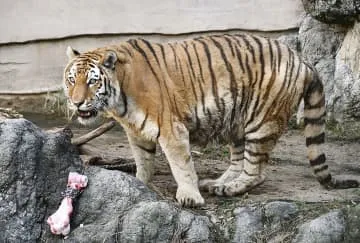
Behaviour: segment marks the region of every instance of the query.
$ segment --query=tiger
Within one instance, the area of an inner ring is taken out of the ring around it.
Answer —
[[[144,39],[132,39],[81,53],[69,46],[66,52],[69,60],[64,71],[64,89],[70,108],[76,115],[79,122],[85,125],[92,124],[104,116],[113,118],[121,125],[126,133],[136,164],[136,178],[148,185],[154,174],[154,159],[157,143],[165,155],[177,185],[176,198],[179,204],[185,207],[196,207],[204,205],[205,201],[201,194],[200,189],[219,196],[234,196],[243,194],[264,182],[266,175],[266,167],[270,154],[279,138],[287,128],[289,120],[302,100],[304,104],[304,134],[306,139],[307,153],[313,173],[322,186],[326,188],[346,188],[359,187],[359,181],[346,179],[335,179],[330,173],[322,146],[325,140],[325,125],[326,113],[324,87],[314,67],[295,51],[277,40],[252,34],[220,34],[200,36],[192,39],[165,43],[154,43]],[[204,179],[199,181],[191,154],[191,144],[205,145],[211,141],[230,146],[230,164],[221,176],[215,179]]]

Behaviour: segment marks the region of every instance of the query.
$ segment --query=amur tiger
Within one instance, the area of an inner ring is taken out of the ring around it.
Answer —
[[[176,198],[182,206],[196,206],[204,204],[204,200],[199,191],[199,185],[217,195],[230,196],[241,194],[262,183],[265,178],[265,169],[270,153],[286,127],[289,119],[301,100],[304,99],[305,134],[309,160],[318,181],[327,188],[347,188],[360,186],[357,180],[337,180],[331,176],[321,146],[324,142],[325,104],[323,85],[313,67],[302,60],[298,54],[279,41],[248,34],[230,35],[225,34],[199,37],[194,39],[171,43],[154,43],[141,39],[136,39],[82,53],[68,47],[67,52],[69,60],[64,72],[64,89],[69,100],[70,108],[76,111],[80,123],[87,124],[92,123],[102,114],[112,117],[122,125],[127,134],[137,166],[136,177],[145,183],[150,181],[154,172],[153,166],[157,142],[167,157],[173,175],[178,185]],[[230,145],[231,161],[228,169],[217,179],[209,179],[199,182],[191,155],[190,143],[204,144],[213,140]]]

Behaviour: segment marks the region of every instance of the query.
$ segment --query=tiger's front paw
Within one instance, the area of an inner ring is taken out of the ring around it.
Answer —
[[[205,202],[198,189],[197,188],[193,188],[189,186],[179,186],[179,187],[176,194],[176,198],[177,200],[182,206],[187,207],[195,207],[199,206],[204,205]]]
[[[204,179],[199,181],[199,186],[200,190],[210,191],[213,186],[218,183],[218,180],[214,179]]]
[[[204,190],[210,193],[211,194],[221,196],[226,196],[225,189],[225,183],[221,181],[217,180],[209,179],[204,179],[199,182],[199,186],[201,190]]]
[[[265,181],[265,175],[251,176],[247,176],[247,175],[243,173],[236,179],[230,182],[223,184],[217,184],[212,187],[212,191],[209,191],[219,196],[232,196],[244,194],[244,193],[261,184]]]

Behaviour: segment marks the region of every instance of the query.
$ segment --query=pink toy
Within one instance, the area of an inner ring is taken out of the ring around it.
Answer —
[[[47,223],[49,224],[51,232],[57,235],[61,234],[65,236],[70,233],[70,217],[73,211],[73,206],[72,204],[74,199],[80,195],[87,185],[89,179],[85,176],[74,172],[70,172],[68,177],[68,181],[67,188],[64,193],[61,194],[65,197],[62,201],[58,210],[47,219]]]

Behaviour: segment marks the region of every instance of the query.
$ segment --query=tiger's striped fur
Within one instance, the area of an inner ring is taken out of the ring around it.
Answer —
[[[214,139],[230,145],[231,157],[231,164],[219,179],[200,181],[200,186],[206,188],[215,194],[229,196],[244,193],[265,180],[265,167],[271,151],[284,130],[291,115],[303,97],[305,104],[305,133],[309,159],[315,175],[321,184],[329,188],[340,188],[357,187],[359,182],[351,180],[336,180],[330,175],[321,146],[324,142],[325,100],[322,84],[313,68],[304,62],[298,54],[276,40],[250,35],[224,35],[203,36],[177,43],[151,43],[145,40],[132,40],[80,54],[70,48],[68,49],[69,63],[65,69],[64,80],[66,93],[74,109],[78,111],[80,123],[90,123],[100,113],[104,113],[119,121],[127,133],[137,166],[137,178],[146,183],[150,181],[153,174],[153,159],[158,141],[167,158],[178,187],[176,198],[184,206],[194,206],[203,204],[204,200],[199,192],[198,181],[190,151],[190,142],[202,144]]]

